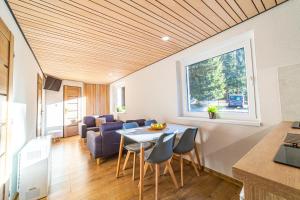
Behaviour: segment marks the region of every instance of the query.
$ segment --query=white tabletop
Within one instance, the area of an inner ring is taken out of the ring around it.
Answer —
[[[149,126],[136,128],[128,129],[117,130],[116,132],[135,141],[139,143],[144,142],[152,141],[157,139],[164,133],[182,133],[188,128],[196,128],[194,127],[176,124],[167,124],[167,128],[160,131],[155,131],[149,130]]]

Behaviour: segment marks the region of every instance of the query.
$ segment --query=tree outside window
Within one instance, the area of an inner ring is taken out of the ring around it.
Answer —
[[[190,112],[202,112],[207,111],[208,105],[213,104],[218,106],[220,112],[248,112],[248,104],[247,83],[244,47],[236,50],[211,58],[199,62],[188,66],[187,65],[188,96],[188,107]]]

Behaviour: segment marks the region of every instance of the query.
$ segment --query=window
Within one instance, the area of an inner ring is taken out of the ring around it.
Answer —
[[[117,87],[116,95],[117,99],[116,97],[116,102],[115,109],[116,107],[116,112],[122,113],[125,112],[125,87],[123,86],[121,87]]]
[[[208,117],[207,110],[209,105],[217,105],[219,112],[218,114],[220,118],[229,119],[254,120],[257,118],[255,104],[253,69],[252,63],[251,40],[247,40],[226,46],[199,56],[201,58],[192,59],[188,62],[184,62],[182,73],[183,84],[183,112],[185,116],[189,116]]]

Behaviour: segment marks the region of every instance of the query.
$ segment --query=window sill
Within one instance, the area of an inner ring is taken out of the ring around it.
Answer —
[[[212,119],[201,117],[193,117],[181,116],[176,118],[183,120],[189,120],[203,122],[215,123],[230,124],[238,125],[253,126],[257,126],[257,127],[261,126],[261,124],[260,120],[239,120],[221,119]]]
[[[118,114],[126,114],[126,111],[122,112],[115,112]]]

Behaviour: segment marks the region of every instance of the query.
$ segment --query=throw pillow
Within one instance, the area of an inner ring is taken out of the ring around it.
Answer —
[[[96,127],[98,127],[105,123],[106,123],[106,118],[102,117],[100,118],[96,118]]]

